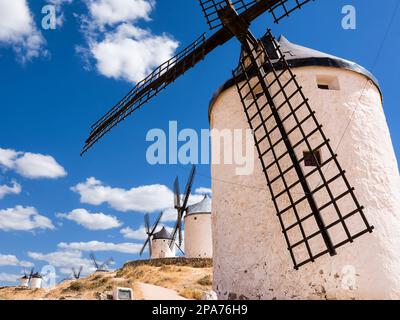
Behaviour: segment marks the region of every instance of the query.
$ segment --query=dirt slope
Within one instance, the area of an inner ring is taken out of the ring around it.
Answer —
[[[40,289],[34,290],[25,289],[20,287],[4,287],[0,288],[0,300],[30,300],[41,299],[58,300],[62,299],[81,300],[88,300],[105,299],[107,295],[111,293],[114,287],[128,287],[133,289],[134,293],[135,299],[139,300],[150,297],[149,290],[150,286],[145,286],[147,291],[143,292],[143,287],[141,283],[153,285],[173,290],[177,294],[188,299],[201,299],[202,294],[206,291],[211,290],[212,282],[212,259],[196,259],[174,258],[172,259],[163,259],[140,261],[135,261],[127,263],[120,269],[113,272],[100,272],[83,279],[66,281],[49,290]]]

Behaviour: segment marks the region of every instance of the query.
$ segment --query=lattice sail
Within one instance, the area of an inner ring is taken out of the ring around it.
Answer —
[[[251,55],[242,55],[239,70],[235,70],[237,88],[250,126],[253,131],[256,147],[268,185],[270,192],[294,265],[296,269],[326,254],[336,255],[336,249],[354,240],[367,232],[372,232],[373,228],[368,222],[354,192],[323,129],[310,105],[272,34],[268,32],[269,43],[252,49]],[[257,62],[262,65],[260,69],[253,63]],[[238,77],[241,72],[242,78]]]
[[[209,26],[211,30],[215,29],[222,26],[221,22],[218,15],[218,10],[223,7],[227,5],[227,0],[199,0],[203,12]],[[239,14],[245,11],[261,0],[232,0],[231,2],[235,9]]]
[[[174,57],[162,64],[144,79],[137,84],[125,97],[91,127],[92,131],[81,154],[84,153],[115,126],[122,121],[163,90],[171,83],[200,61],[203,60],[206,53],[205,42],[206,40],[205,33],[197,39],[197,40],[180,52]]]
[[[303,6],[309,2],[315,0],[279,0],[276,4],[271,7],[269,11],[272,15],[274,19],[275,23],[277,23],[284,18],[289,16],[290,14],[296,10],[301,8]]]

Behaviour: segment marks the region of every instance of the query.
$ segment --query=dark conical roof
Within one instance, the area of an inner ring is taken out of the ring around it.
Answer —
[[[375,84],[379,89],[379,85],[378,81],[368,70],[354,62],[325,53],[317,50],[308,48],[291,42],[283,36],[281,36],[278,41],[281,50],[289,64],[289,66],[293,68],[309,66],[317,66],[339,68],[355,72],[363,75],[375,83]],[[235,84],[235,78],[241,79],[243,75],[239,69],[236,73],[234,78],[227,81],[214,95],[210,103],[210,111],[212,106],[217,98],[221,93]],[[260,39],[267,44],[268,40],[267,36],[265,36]],[[278,65],[274,66],[279,69]]]
[[[170,239],[172,238],[170,234],[165,228],[166,227],[162,227],[162,229],[158,232],[153,235],[153,240],[156,239]]]
[[[187,210],[188,215],[202,213],[211,213],[211,205],[212,201],[210,197],[207,195],[205,195],[204,199],[198,203],[192,205],[187,207],[189,208]]]

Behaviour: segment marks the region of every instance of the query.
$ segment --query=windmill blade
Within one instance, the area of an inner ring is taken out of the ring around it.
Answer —
[[[78,280],[79,279],[83,270],[83,266],[80,266],[77,276],[78,276]]]
[[[75,269],[73,266],[72,271],[72,273],[74,278],[77,279],[77,274]]]
[[[182,249],[180,245],[179,247],[179,245],[175,243],[176,246],[180,252],[184,255],[185,255],[185,253]]]
[[[149,236],[150,233],[150,220],[149,215],[147,212],[144,217],[145,226],[146,232]]]
[[[179,226],[179,222],[177,218],[173,232],[171,236],[171,240],[169,244],[170,249],[172,250],[176,242],[176,238],[178,233]],[[178,211],[178,216],[179,214],[179,209]]]
[[[152,257],[152,243],[150,240],[148,245],[149,247],[149,256]]]
[[[304,5],[313,0],[199,0],[203,13],[211,30],[218,28],[223,27],[219,17],[218,11],[228,5],[232,5],[236,12],[245,18],[245,20],[249,23],[263,13],[268,11],[273,15],[275,23],[277,23],[282,19],[289,16],[293,12],[298,9],[301,9]]]
[[[148,236],[145,242],[140,251],[140,255],[141,257],[143,253],[146,246],[148,245],[149,247],[149,251],[150,257],[152,254],[152,249],[151,238],[155,231],[163,215],[163,212],[161,212],[156,221],[151,231],[150,230],[150,225],[149,216],[147,213],[145,216],[145,223],[147,231]]]
[[[300,9],[306,4],[310,2],[316,0],[281,0],[270,8],[269,12],[271,13],[274,19],[274,22],[277,23],[284,18],[289,16],[290,14],[298,9]]]
[[[151,244],[151,240],[150,242],[151,238],[151,237],[149,234],[148,236],[142,247],[140,251],[140,255],[141,257],[143,253],[145,248],[147,245],[148,244],[152,245]]]
[[[203,13],[211,30],[221,27],[222,25],[221,21],[219,20],[218,11],[220,8],[224,7],[228,4],[227,0],[199,0]],[[240,14],[254,6],[256,4],[263,1],[256,0],[231,0],[230,2],[238,13]],[[272,1],[276,3],[280,1]],[[270,1],[264,1],[265,2],[272,2]],[[263,10],[266,11],[267,9]]]
[[[161,212],[158,217],[156,221],[150,234],[151,234],[151,236],[153,235],[157,227],[161,220],[164,213],[165,212]]]
[[[203,60],[205,56],[217,47],[229,40],[232,36],[225,32],[220,32],[206,41],[205,33],[191,44],[172,58],[161,65],[145,78],[141,81],[115,106],[92,126],[90,135],[86,142],[81,154],[83,154],[95,144],[100,139],[113,128],[146,103],[187,71],[193,67],[199,62]]]
[[[97,270],[99,269],[99,265],[93,252],[91,252],[90,255],[89,255],[92,260],[94,265]]]
[[[206,40],[204,34],[198,39],[177,55],[163,64],[142,81],[137,84],[125,97],[106,114],[92,126],[90,134],[80,155],[85,153],[106,134],[117,125],[146,103],[164,89],[181,75],[183,74],[204,58],[208,54],[218,47],[232,39],[233,35],[229,30],[222,28]],[[281,0],[266,0],[257,2],[247,10],[242,13],[240,17],[249,22],[255,19]]]
[[[174,205],[175,209],[177,209],[181,207],[181,200],[179,184],[179,179],[177,176],[174,182]]]
[[[34,273],[34,268],[32,268],[29,275],[29,279],[31,279]]]
[[[242,42],[247,54],[242,56],[240,68],[234,72],[237,89],[250,127],[253,131],[255,144],[267,182],[271,197],[275,207],[292,260],[296,269],[326,254],[335,255],[337,249],[374,229],[368,222],[345,173],[323,130],[290,67],[270,31],[267,36],[253,48],[254,38]]]
[[[185,188],[185,192],[184,199],[182,203],[182,206],[183,210],[186,210],[187,205],[191,191],[193,185],[194,179],[196,172],[196,167],[194,164],[191,169],[187,183]],[[184,213],[182,212],[181,212],[182,214]]]
[[[105,267],[109,267],[112,262],[113,264],[114,260],[112,257],[108,259],[100,265],[99,269],[102,270],[104,270]]]

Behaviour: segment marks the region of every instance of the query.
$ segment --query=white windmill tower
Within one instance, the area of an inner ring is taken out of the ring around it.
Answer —
[[[255,143],[256,162],[254,175],[236,176],[233,166],[213,165],[213,232],[214,288],[220,298],[316,298],[400,298],[400,282],[397,277],[400,266],[400,217],[400,181],[396,159],[382,107],[382,97],[377,83],[370,73],[355,63],[291,44],[283,39],[278,43],[270,31],[261,39],[257,39],[250,30],[251,22],[268,11],[278,23],[311,0],[199,0],[210,28],[215,31],[208,39],[203,35],[176,56],[163,64],[137,85],[116,105],[93,125],[82,154],[86,152],[109,132],[215,49],[235,37],[241,44],[244,52],[232,81],[226,84],[215,97],[210,112],[211,127],[218,129],[252,129]]]
[[[212,199],[207,195],[205,195],[204,199],[200,202],[188,207],[184,217],[185,235],[184,241],[185,255],[186,258],[212,258],[212,229],[211,206]]]
[[[355,189],[349,190],[346,181],[335,181],[335,177],[341,175],[326,147],[317,148],[318,140],[309,139],[314,147],[314,155],[302,144],[296,152],[302,157],[301,166],[306,175],[322,167],[324,175],[309,176],[308,181],[321,206],[320,210],[331,241],[337,248],[349,238],[355,242],[337,250],[337,256],[332,258],[328,255],[318,256],[325,253],[322,237],[311,237],[319,231],[306,217],[312,212],[305,207],[291,204],[301,201],[302,193],[299,183],[286,193],[285,201],[275,203],[266,189],[264,173],[265,168],[257,159],[253,175],[236,177],[233,167],[215,164],[212,169],[213,177],[219,179],[213,182],[214,246],[214,274],[214,286],[220,298],[236,298],[243,296],[251,298],[277,299],[308,298],[315,299],[334,298],[379,299],[400,298],[400,283],[397,276],[400,265],[400,181],[397,163],[382,105],[382,98],[378,83],[372,74],[355,63],[294,44],[281,36],[279,43],[280,47],[318,118],[342,166]],[[235,78],[225,83],[212,100],[209,113],[212,128],[223,129],[246,129],[250,126],[243,109],[243,104],[235,82],[242,85],[251,74],[243,71],[245,58],[242,53],[242,66],[237,71]],[[268,173],[269,177],[282,185],[273,184],[272,194],[276,197],[279,188],[283,190],[291,188],[288,184],[295,184],[296,180],[278,171],[290,168],[290,159],[283,159],[278,165],[271,156],[270,163],[275,164]],[[371,223],[377,230],[356,240],[352,238],[365,232],[365,216],[351,215],[356,209],[346,197],[356,195]],[[304,118],[302,128],[309,136],[316,129],[306,112],[298,116]],[[287,247],[301,270],[291,268]],[[294,144],[303,138],[298,129],[290,138]],[[291,81],[290,72],[285,72],[279,81],[284,84]],[[305,259],[306,265],[300,265],[297,259],[302,256],[306,258],[311,251],[311,259]],[[276,98],[276,105],[284,104],[288,100],[284,96]],[[304,102],[301,98],[290,101],[295,107]],[[282,73],[282,66],[275,64],[275,72]],[[252,94],[262,93],[262,88],[256,88]],[[281,219],[274,217],[277,212],[275,205],[279,205],[278,215]],[[219,180],[231,181],[232,184],[220,183]],[[267,35],[263,40],[266,44],[270,43]],[[287,127],[296,126],[287,121]],[[271,92],[277,92],[278,88],[271,88]],[[270,84],[274,81],[271,73]],[[282,155],[281,150],[274,151]],[[282,227],[285,231],[282,237]]]
[[[150,221],[149,214],[144,215],[144,219],[147,237],[140,252],[140,256],[142,255],[146,246],[148,246],[150,258],[151,259],[170,258],[175,257],[175,247],[173,244],[171,247],[172,236],[163,226],[161,230],[157,232],[155,232],[163,215],[162,211],[151,229],[150,228]]]

